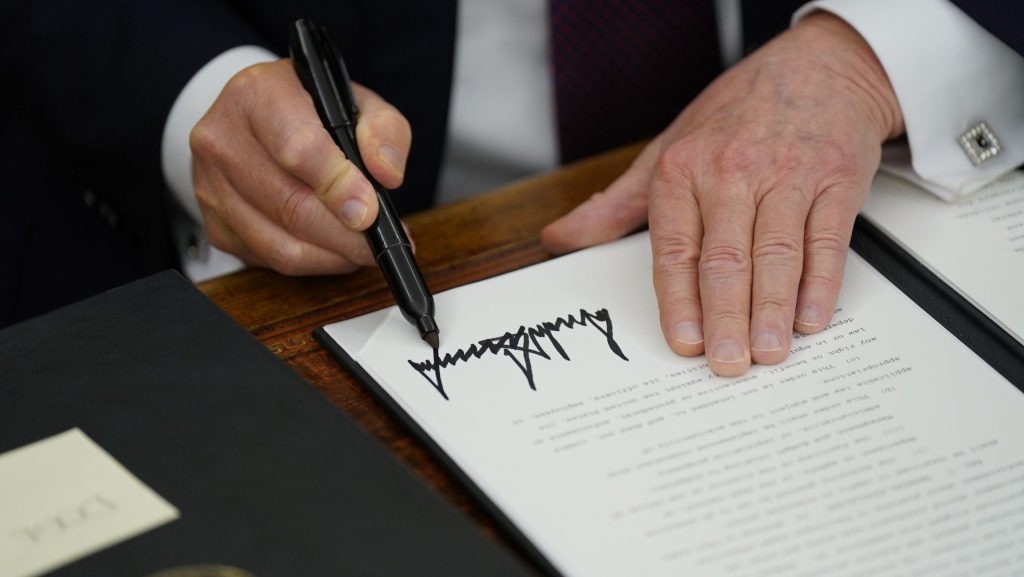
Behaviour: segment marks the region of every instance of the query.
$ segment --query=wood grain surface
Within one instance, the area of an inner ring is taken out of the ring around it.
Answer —
[[[379,269],[365,269],[350,275],[318,277],[287,277],[264,269],[248,269],[200,284],[198,288],[330,400],[382,442],[439,492],[476,521],[487,534],[496,536],[494,526],[455,481],[396,420],[391,417],[311,336],[312,331],[324,325],[389,306],[394,303]],[[638,144],[573,164],[558,171],[527,179],[470,199],[411,215],[405,219],[415,240],[418,260],[431,291],[438,292],[548,259],[552,257],[539,243],[539,231],[548,223],[572,209],[596,191],[600,191],[625,170],[642,148]]]

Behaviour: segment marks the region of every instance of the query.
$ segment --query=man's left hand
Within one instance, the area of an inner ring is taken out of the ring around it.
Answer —
[[[647,146],[628,171],[603,191],[543,231],[543,242],[553,252],[565,252],[620,237],[648,221],[653,254],[655,287],[665,340],[677,354],[692,356],[706,352],[711,369],[719,375],[736,376],[746,372],[752,361],[770,365],[786,359],[794,330],[815,333],[829,324],[838,294],[852,227],[879,164],[881,143],[904,132],[901,111],[885,72],[867,43],[846,23],[830,14],[818,13],[808,17],[720,76]]]

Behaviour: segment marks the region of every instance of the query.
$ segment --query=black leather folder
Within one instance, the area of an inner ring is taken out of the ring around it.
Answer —
[[[138,478],[181,511],[179,519],[55,570],[52,576],[143,576],[174,567],[214,563],[240,568],[257,577],[361,576],[521,576],[532,574],[409,471],[386,450],[177,274],[168,271],[0,331],[0,453],[78,426]]]
[[[1012,336],[904,249],[868,220],[861,216],[857,220],[851,242],[851,247],[924,310],[1024,393],[1024,347]]]

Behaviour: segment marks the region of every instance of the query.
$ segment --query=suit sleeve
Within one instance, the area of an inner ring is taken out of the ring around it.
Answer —
[[[951,200],[971,192],[1024,163],[1024,90],[1024,58],[950,2],[946,0],[821,0],[804,5],[794,17],[794,21],[814,10],[826,10],[842,18],[859,32],[871,46],[888,74],[904,115],[909,155],[890,144],[884,164],[911,178],[945,199]],[[971,158],[970,144],[961,137],[977,142],[980,133],[983,150],[990,151],[997,142],[998,153],[984,158]],[[982,122],[987,127],[990,138],[979,132]]]
[[[1021,32],[1021,23],[1024,19],[1024,6],[1017,0],[952,0],[959,8],[987,30],[1020,54],[1024,54],[1024,36]]]
[[[265,44],[265,40],[225,3],[171,0],[149,0],[145,2],[116,1],[84,2],[63,1],[25,2],[18,6],[20,40],[14,48],[23,76],[18,89],[26,92],[39,128],[66,162],[64,169],[79,187],[97,191],[116,205],[123,217],[142,225],[167,216],[160,156],[161,135],[172,103],[192,75],[215,56],[234,46]]]

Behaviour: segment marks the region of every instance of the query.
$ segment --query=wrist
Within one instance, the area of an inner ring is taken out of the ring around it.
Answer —
[[[902,135],[904,131],[903,115],[896,95],[883,66],[868,43],[855,29],[840,18],[828,12],[816,12],[802,19],[792,30],[808,53],[830,70],[839,82],[847,87],[847,92],[856,98],[877,130],[881,142]]]

